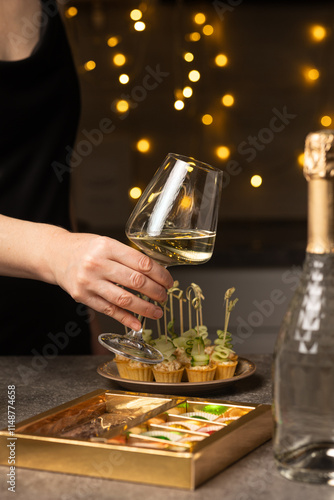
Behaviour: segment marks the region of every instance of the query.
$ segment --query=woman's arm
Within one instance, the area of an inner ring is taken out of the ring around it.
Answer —
[[[161,317],[163,313],[161,308],[140,298],[135,294],[121,288],[117,284],[141,293],[158,302],[163,302],[167,297],[166,290],[173,285],[173,279],[167,270],[140,252],[111,238],[90,234],[72,233],[56,226],[19,220],[0,215],[0,275],[36,279],[60,286],[78,302],[82,302],[93,309],[112,317],[126,326],[137,330],[141,327],[139,320],[133,316],[131,312],[153,319]]]

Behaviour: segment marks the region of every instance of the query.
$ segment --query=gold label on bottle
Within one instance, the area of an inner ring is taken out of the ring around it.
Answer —
[[[334,177],[334,130],[322,130],[322,131],[311,133],[307,135],[305,143],[304,166],[304,175],[307,180],[314,178],[330,178]]]

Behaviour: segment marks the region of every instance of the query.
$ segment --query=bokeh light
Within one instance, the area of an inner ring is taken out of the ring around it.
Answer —
[[[127,84],[129,81],[129,76],[126,74],[122,74],[119,76],[119,80],[121,84]]]
[[[121,53],[118,53],[114,55],[113,59],[113,63],[117,66],[123,66],[125,64],[126,60],[126,59],[125,55]]]
[[[260,187],[262,183],[262,177],[259,175],[253,175],[251,178],[250,182],[253,187],[256,188]]]
[[[145,23],[141,21],[137,21],[134,25],[134,29],[139,32],[143,31],[147,28],[146,27]]]
[[[327,35],[327,33],[326,28],[320,25],[315,25],[311,27],[311,35],[314,41],[318,42],[323,40]]]
[[[94,69],[95,69],[96,65],[95,61],[91,60],[87,61],[84,65],[84,67],[86,71],[90,71]]]
[[[226,94],[222,97],[221,101],[224,106],[229,107],[233,105],[234,103],[234,97],[230,94]]]
[[[220,146],[216,148],[216,154],[218,158],[223,159],[227,159],[230,155],[230,151],[228,147],[224,146]]]
[[[226,66],[228,62],[228,59],[226,55],[224,54],[218,54],[215,58],[215,63],[217,66],[222,67]]]
[[[187,62],[192,62],[194,59],[194,55],[190,52],[186,52],[183,57],[185,58],[183,59]]]
[[[109,37],[107,41],[107,45],[110,47],[114,47],[117,46],[120,41],[120,37],[114,36],[110,37]]]
[[[204,125],[208,125],[212,124],[213,120],[213,119],[212,115],[208,114],[205,114],[203,115],[201,120]]]
[[[120,113],[124,113],[128,111],[129,109],[129,104],[127,100],[121,99],[122,100],[118,100],[116,104],[116,110]]]
[[[130,17],[133,21],[137,21],[141,19],[142,18],[142,14],[141,10],[137,9],[133,9],[130,13]]]
[[[194,22],[199,25],[201,25],[205,23],[206,19],[206,17],[204,13],[200,12],[198,13],[196,13],[194,17]]]
[[[65,15],[67,18],[71,18],[75,17],[78,13],[78,11],[76,7],[72,6],[70,7],[65,11]]]
[[[136,145],[137,150],[142,153],[147,153],[150,149],[151,145],[149,140],[145,138],[139,139]]]
[[[182,91],[184,97],[186,98],[190,98],[192,96],[193,92],[192,88],[190,86],[186,86],[185,88],[184,86],[183,93]]]
[[[200,72],[196,70],[191,70],[188,75],[189,80],[193,82],[197,82],[200,78]]]
[[[137,199],[141,196],[142,192],[141,188],[136,186],[137,187],[132,187],[129,192],[129,196],[133,199]]]
[[[174,104],[174,108],[177,110],[182,110],[184,107],[184,103],[183,101],[179,99],[180,100],[176,100]]]
[[[320,121],[321,123],[321,125],[325,126],[323,127],[328,127],[332,124],[332,120],[330,116],[326,115],[324,115],[325,116],[322,116]]]

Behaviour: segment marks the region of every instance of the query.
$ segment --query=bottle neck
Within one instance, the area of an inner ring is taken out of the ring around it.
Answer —
[[[334,254],[334,179],[314,178],[309,180],[308,185],[308,233],[307,252],[317,254]]]

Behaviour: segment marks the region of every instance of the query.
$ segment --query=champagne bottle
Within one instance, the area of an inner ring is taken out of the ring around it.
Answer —
[[[304,174],[308,182],[308,236],[305,260],[299,284],[286,313],[276,344],[274,356],[274,454],[276,463],[281,474],[290,479],[313,483],[326,483],[334,485],[334,130],[323,130],[306,136],[304,162]]]

